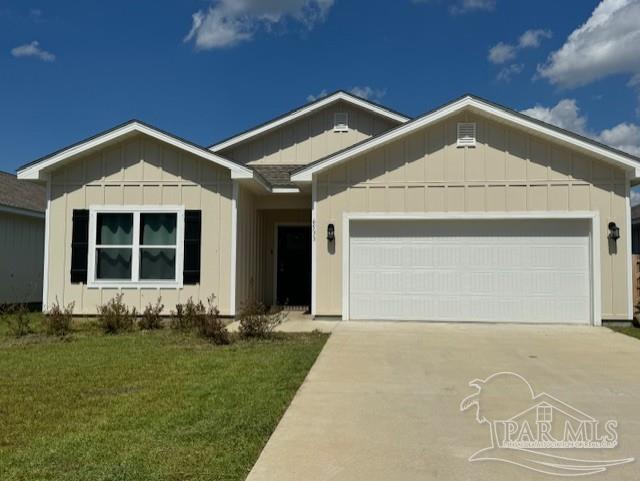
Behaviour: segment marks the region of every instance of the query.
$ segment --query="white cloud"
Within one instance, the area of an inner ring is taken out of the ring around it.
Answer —
[[[55,55],[41,48],[38,41],[32,41],[31,43],[22,45],[14,48],[11,50],[11,54],[16,58],[25,57],[35,57],[46,62],[52,62],[56,59]]]
[[[514,46],[501,42],[492,47],[489,51],[488,57],[489,61],[495,64],[501,64],[506,62],[516,57],[516,49]]]
[[[600,132],[595,132],[587,127],[587,115],[582,115],[576,101],[572,99],[562,99],[553,107],[546,107],[539,105],[522,111],[522,113],[551,124],[592,138],[598,141],[634,155],[640,156],[640,125],[623,122],[609,129],[605,129]]]
[[[449,10],[451,14],[456,15],[464,14],[479,11],[494,11],[496,4],[496,0],[460,0],[455,4],[451,6]]]
[[[192,28],[185,38],[185,43],[194,39],[197,49],[208,49],[229,47],[244,41],[251,40],[256,31],[262,28],[267,31],[271,31],[274,26],[283,24],[286,20],[291,19],[301,24],[308,30],[312,29],[315,24],[324,20],[335,0],[215,0],[206,12],[201,10],[192,15]]]
[[[640,55],[638,47],[640,43],[640,0],[603,0],[594,10],[587,22],[571,33],[562,47],[551,54],[544,65],[538,66],[538,74],[553,84],[563,87],[573,87],[584,85],[609,75],[626,73],[632,75],[640,73]]]
[[[515,63],[501,69],[497,76],[498,81],[510,82],[512,77],[521,73],[525,65],[521,63],[519,64]]]
[[[550,30],[537,29],[533,30],[527,30],[520,36],[519,41],[519,48],[535,48],[539,47],[542,39],[545,38],[551,38],[552,34]]]
[[[321,98],[326,96],[328,93],[326,89],[322,89],[318,94],[309,94],[305,99],[309,102],[313,102]]]
[[[386,89],[379,89],[373,88],[369,86],[355,86],[348,91],[356,96],[366,99],[374,101],[378,101],[386,95]]]
[[[490,48],[488,56],[489,61],[495,64],[501,64],[513,59],[516,58],[518,51],[525,48],[538,48],[543,38],[551,38],[552,34],[550,30],[536,29],[531,29],[524,32],[519,38],[518,44],[514,45],[503,42],[501,42]]]

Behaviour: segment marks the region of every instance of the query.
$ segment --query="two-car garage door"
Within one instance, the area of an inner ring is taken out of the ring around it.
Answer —
[[[586,220],[566,219],[513,219],[509,220],[351,220],[350,229],[348,289],[349,319],[427,320],[462,321],[591,323],[591,273],[590,222]]]

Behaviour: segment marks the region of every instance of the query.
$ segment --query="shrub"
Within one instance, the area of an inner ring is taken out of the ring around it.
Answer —
[[[135,308],[130,310],[122,301],[124,294],[120,293],[106,303],[98,306],[98,322],[103,331],[108,334],[115,334],[122,331],[131,330],[134,324],[134,320],[137,314]]]
[[[141,318],[139,322],[139,328],[146,330],[162,329],[161,318],[161,314],[165,306],[161,302],[161,297],[158,298],[155,304],[149,303],[145,308],[142,314]]]
[[[176,310],[172,312],[171,328],[182,330],[190,330],[197,327],[201,322],[201,318],[205,315],[206,311],[204,304],[199,300],[196,304],[190,296],[185,304],[176,304]]]
[[[286,319],[287,315],[286,311],[269,309],[263,304],[259,302],[252,302],[242,306],[239,313],[239,332],[241,337],[246,338],[267,338],[271,336],[275,328],[279,325]]]
[[[55,302],[45,314],[44,321],[45,329],[47,334],[64,337],[71,332],[72,317],[75,304],[74,301],[65,306],[61,306],[57,298]]]
[[[219,311],[216,305],[214,305],[215,295],[211,295],[207,300],[207,306],[206,310],[202,315],[198,316],[196,328],[199,335],[219,345],[227,345],[231,342],[229,333],[224,322],[220,317]]]
[[[4,307],[1,312],[7,323],[9,331],[14,337],[22,337],[32,332],[31,323],[31,319],[29,315],[29,312],[26,306],[22,304],[12,304]]]

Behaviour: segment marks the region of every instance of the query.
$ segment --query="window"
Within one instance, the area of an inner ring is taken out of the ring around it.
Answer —
[[[466,122],[464,123],[457,123],[457,147],[476,147],[476,124],[471,122]]]
[[[90,210],[89,243],[89,286],[100,286],[111,285],[115,286],[166,285],[178,286],[182,284],[184,210],[180,207],[164,207],[152,208],[147,206],[136,208],[97,207]]]
[[[552,406],[546,405],[542,405],[537,407],[537,423],[551,423],[552,421],[553,410]]]
[[[348,124],[348,114],[343,112],[339,112],[334,114],[334,132],[348,132],[349,129]]]

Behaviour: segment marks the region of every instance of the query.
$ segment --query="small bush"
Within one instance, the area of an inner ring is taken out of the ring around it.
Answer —
[[[174,329],[185,330],[190,330],[195,328],[202,323],[201,318],[205,315],[206,311],[204,304],[200,301],[194,302],[190,296],[185,304],[176,304],[176,310],[172,312],[171,327]]]
[[[246,338],[267,338],[272,336],[274,329],[286,319],[287,313],[282,310],[270,310],[263,304],[259,302],[252,302],[241,307],[239,315],[239,332],[241,337]]]
[[[31,321],[27,307],[22,304],[13,304],[3,307],[1,313],[7,323],[9,332],[16,337],[22,337],[32,332]]]
[[[196,327],[199,335],[219,345],[227,345],[231,342],[229,333],[224,322],[220,317],[219,311],[216,305],[214,305],[215,300],[215,296],[211,295],[207,300],[208,305],[205,312],[200,316],[198,318]]]
[[[140,329],[148,330],[161,329],[162,327],[161,318],[161,314],[165,306],[161,302],[161,297],[158,298],[155,304],[149,303],[145,308],[140,319],[139,324]]]
[[[44,321],[43,321],[45,328],[47,334],[57,336],[63,337],[69,334],[71,330],[73,311],[75,304],[73,301],[66,306],[61,306],[57,298],[55,302],[45,314]]]
[[[130,310],[122,301],[124,294],[120,293],[106,303],[98,306],[98,322],[103,331],[108,334],[115,334],[122,331],[132,330],[137,313],[135,308]]]

